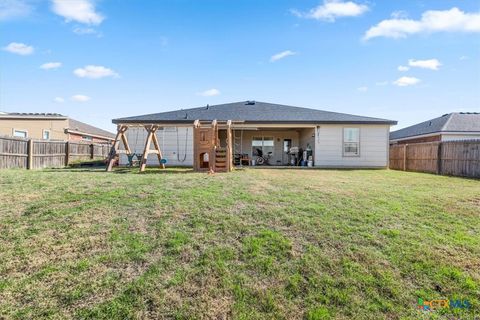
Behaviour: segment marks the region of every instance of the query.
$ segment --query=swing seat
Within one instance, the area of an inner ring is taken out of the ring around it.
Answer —
[[[136,166],[137,165],[139,164],[142,158],[143,154],[139,153],[133,153],[129,155],[127,155],[129,166],[133,167],[135,163]],[[136,158],[136,160],[133,159]]]
[[[167,159],[163,158],[160,160],[161,165],[162,164],[166,164],[167,163]]]

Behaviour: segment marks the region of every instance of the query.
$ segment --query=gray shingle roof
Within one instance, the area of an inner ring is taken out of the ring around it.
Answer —
[[[105,137],[113,139],[115,138],[115,134],[112,133],[107,131],[87,124],[70,118],[68,119],[69,123],[69,127],[67,129],[72,132],[76,132],[90,134],[92,135]]]
[[[0,112],[0,117],[5,118],[15,118],[36,119],[43,119],[47,118],[58,119],[66,119],[67,117],[61,114],[57,113],[31,113],[11,112]]]
[[[189,109],[184,109],[173,111],[130,117],[114,119],[112,123],[191,123],[197,119],[206,121],[210,121],[216,119],[220,121],[232,120],[233,121],[241,121],[249,123],[364,123],[387,124],[396,124],[396,121],[334,112],[305,108],[289,106],[262,102],[254,102],[244,101],[239,102],[215,105]]]
[[[407,127],[390,133],[390,139],[393,140],[433,133],[450,132],[480,132],[480,113],[473,112],[469,113],[459,112],[461,113],[452,113],[446,114],[440,117]]]

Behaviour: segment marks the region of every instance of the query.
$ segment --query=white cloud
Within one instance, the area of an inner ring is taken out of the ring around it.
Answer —
[[[409,86],[414,85],[420,82],[420,79],[414,77],[409,77],[405,76],[401,77],[392,83],[398,86]]]
[[[464,56],[460,56],[459,60],[463,60],[461,61],[466,60],[470,59],[469,58],[468,56],[462,55]]]
[[[281,52],[274,55],[270,58],[270,62],[274,62],[289,56],[296,55],[297,53],[290,50],[286,50],[286,51]]]
[[[415,20],[403,18],[396,18],[384,20],[369,29],[362,39],[367,40],[376,37],[403,38],[409,35],[419,33],[448,32],[480,32],[480,13],[466,13],[455,7],[449,10],[438,11],[432,10],[424,12],[420,20]]]
[[[391,17],[395,19],[404,19],[408,18],[408,13],[406,11],[400,10],[398,10],[391,13]]]
[[[365,92],[368,91],[368,87],[366,86],[360,86],[362,87],[358,87],[357,90],[357,91],[361,92]]]
[[[199,93],[199,95],[207,97],[217,96],[221,94],[219,90],[214,88],[212,88]]]
[[[62,63],[58,62],[47,62],[49,63],[45,63],[40,66],[41,69],[47,70],[60,68],[62,65]]]
[[[66,22],[74,21],[85,24],[92,25],[98,25],[104,20],[104,16],[100,13],[96,12],[94,2],[91,0],[52,0],[52,8],[53,12],[65,18]]]
[[[401,65],[397,67],[397,70],[403,72],[408,71],[410,68],[406,66]]]
[[[74,33],[80,35],[94,34],[98,34],[98,33],[94,28],[86,27],[88,28],[80,27],[75,27],[73,30]]]
[[[65,99],[61,97],[55,97],[53,100],[54,102],[59,103],[64,103]]]
[[[34,52],[34,48],[25,44],[13,42],[11,43],[2,49],[4,50],[15,54],[24,55],[29,55],[33,53]]]
[[[358,4],[354,2],[350,1],[332,0],[324,0],[323,4],[320,5],[310,10],[306,13],[298,12],[300,11],[293,10],[292,13],[299,17],[334,22],[336,18],[345,17],[352,17],[359,16],[369,10],[368,6],[363,4]]]
[[[439,66],[441,66],[441,65],[440,61],[436,59],[422,60],[418,60],[410,59],[408,62],[409,66],[413,67],[417,67],[427,69],[434,70],[438,70]]]
[[[116,72],[110,69],[103,66],[88,65],[83,68],[78,68],[74,70],[74,74],[78,77],[83,78],[97,79],[107,77],[112,77],[117,78],[120,76]]]
[[[71,100],[78,102],[85,102],[90,100],[91,99],[90,97],[85,95],[77,94],[78,95],[73,95],[71,98]]]
[[[5,21],[17,18],[28,16],[31,12],[32,8],[26,1],[22,0],[2,0],[0,3],[0,21]]]

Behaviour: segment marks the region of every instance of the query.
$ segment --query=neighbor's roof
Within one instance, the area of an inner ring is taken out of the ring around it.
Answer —
[[[215,120],[224,121],[229,120],[250,123],[345,123],[368,124],[396,124],[397,121],[341,113],[298,107],[270,103],[249,101],[239,102],[215,105],[189,109],[182,109],[174,111],[122,118],[114,119],[112,123],[191,123],[196,120],[210,121]]]
[[[61,114],[55,113],[27,113],[11,112],[13,113],[5,112],[0,112],[0,119],[46,119],[46,118],[50,119],[63,120],[67,119],[67,117]]]
[[[85,134],[86,134],[99,137],[103,137],[112,139],[116,138],[114,134],[105,130],[95,127],[79,121],[70,118],[68,119],[69,123],[69,127],[65,129],[70,133]]]
[[[458,113],[449,113],[437,118],[404,128],[390,133],[390,139],[394,140],[428,134],[446,132],[480,132],[480,113],[476,112],[462,112]]]

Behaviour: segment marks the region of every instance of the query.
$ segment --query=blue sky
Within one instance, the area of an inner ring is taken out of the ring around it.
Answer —
[[[113,130],[112,118],[236,101],[253,100],[287,104],[399,120],[398,128],[454,111],[480,111],[480,5],[478,1],[323,1],[185,0],[167,1],[101,0],[0,0],[0,110],[10,112],[58,112],[106,129]]]

